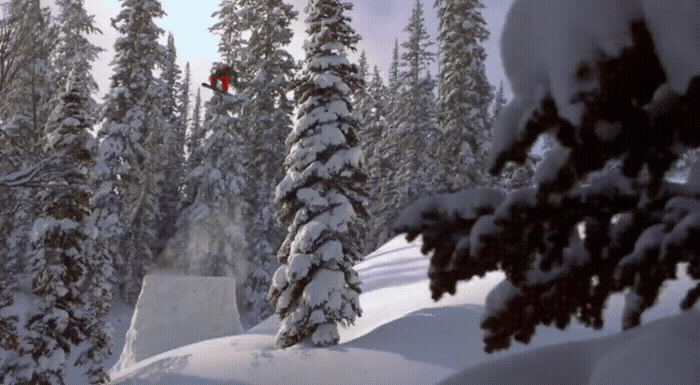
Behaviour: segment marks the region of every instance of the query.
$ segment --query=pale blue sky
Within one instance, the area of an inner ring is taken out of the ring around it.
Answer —
[[[207,30],[216,21],[210,15],[218,9],[221,0],[161,0],[162,6],[167,14],[164,18],[157,20],[157,24],[165,30],[174,34],[179,64],[183,69],[187,61],[191,61],[193,84],[197,85],[206,80],[212,62],[218,59],[217,44],[219,39]],[[408,22],[415,0],[354,0],[353,20],[352,25],[363,38],[357,48],[366,50],[370,66],[378,65],[385,78],[391,58],[395,37],[401,42],[407,38],[403,30]],[[117,35],[115,30],[111,27],[109,19],[117,15],[121,3],[117,0],[86,0],[86,7],[89,13],[93,14],[104,35],[91,39],[106,50],[95,64],[95,75],[100,86],[100,96],[107,91],[112,68],[108,65],[113,56],[113,42]],[[485,0],[486,7],[483,12],[492,36],[485,45],[488,55],[487,64],[487,74],[491,83],[497,86],[501,79],[505,81],[501,63],[498,43],[506,12],[514,0]],[[293,24],[295,35],[289,50],[298,59],[303,58],[302,44],[305,37],[303,8],[307,0],[286,0],[301,14]],[[427,28],[433,42],[436,38],[438,25],[433,4],[434,0],[423,0]],[[204,97],[208,97],[211,91],[203,88],[202,93]],[[437,65],[430,71],[435,75],[437,71]],[[41,0],[45,4],[54,2],[49,0]]]

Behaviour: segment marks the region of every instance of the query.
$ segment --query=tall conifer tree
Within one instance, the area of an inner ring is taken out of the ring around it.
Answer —
[[[52,21],[48,8],[41,8],[38,0],[12,0],[6,6],[8,10],[9,26],[17,28],[9,32],[13,34],[23,34],[25,37],[18,36],[22,45],[15,45],[11,39],[5,49],[15,50],[11,61],[3,61],[2,75],[4,84],[0,106],[2,128],[0,145],[3,149],[3,159],[1,169],[8,171],[16,171],[37,163],[44,158],[43,145],[43,130],[50,114],[54,91],[51,80],[55,75],[50,66],[51,58],[57,44],[57,28]],[[5,203],[10,209],[1,211],[7,225],[3,230],[7,252],[7,259],[12,261],[18,272],[26,270],[26,263],[31,225],[40,213],[35,199],[36,191],[26,188],[14,189]],[[12,73],[5,73],[5,66],[14,68]],[[14,62],[21,63],[21,66],[14,67]]]
[[[391,92],[396,92],[390,116],[390,124],[382,147],[387,150],[386,155],[393,168],[388,172],[389,179],[385,185],[381,210],[384,214],[384,221],[387,227],[394,218],[392,213],[409,203],[419,195],[434,191],[433,180],[439,178],[437,165],[434,153],[426,150],[435,147],[440,141],[436,121],[434,91],[435,83],[427,70],[436,55],[428,49],[432,44],[425,26],[424,14],[420,0],[416,0],[415,6],[405,31],[409,33],[408,40],[400,44],[405,50],[400,56],[398,79],[393,80],[394,84]]]
[[[338,0],[309,0],[306,10],[308,14],[306,21],[308,38],[305,44],[306,56],[304,69],[295,89],[295,100],[300,109],[298,115],[299,120],[287,141],[289,152],[285,160],[287,175],[277,187],[277,200],[282,206],[279,217],[281,222],[289,226],[289,233],[278,253],[281,265],[275,274],[269,296],[281,321],[281,326],[277,338],[277,346],[284,347],[292,345],[309,337],[314,344],[324,346],[338,343],[337,324],[351,324],[361,313],[359,302],[360,282],[353,266],[361,257],[357,237],[365,212],[365,195],[362,185],[366,177],[361,164],[362,156],[357,135],[359,124],[352,114],[351,93],[360,86],[356,66],[348,62],[346,50],[354,50],[359,37],[349,24],[350,19],[346,14],[353,6]]]
[[[177,56],[173,35],[170,33],[168,39],[162,66],[161,80],[164,91],[160,99],[163,118],[163,124],[159,125],[160,137],[163,141],[156,144],[155,150],[158,155],[157,170],[162,176],[158,181],[158,206],[159,222],[157,238],[157,242],[153,249],[157,256],[168,240],[175,232],[175,222],[178,216],[178,205],[181,198],[180,193],[184,175],[185,159],[184,161],[185,132],[186,128],[182,120],[184,113],[181,109],[180,101],[183,84],[180,82],[181,72],[176,62]]]
[[[495,95],[493,111],[493,118],[494,120],[499,116],[500,112],[507,102],[504,92],[503,81],[501,81],[498,89]]]
[[[393,166],[386,155],[390,149],[383,146],[386,142],[382,139],[386,135],[387,127],[387,115],[389,107],[389,97],[388,92],[378,68],[375,66],[373,72],[366,89],[370,99],[370,103],[365,120],[362,139],[366,144],[363,153],[366,160],[369,183],[368,189],[370,197],[368,211],[367,228],[373,230],[366,232],[363,253],[368,253],[376,249],[379,244],[388,238],[387,228],[382,225],[386,215],[382,212],[385,184],[389,179],[389,171]]]
[[[283,165],[285,149],[285,139],[292,128],[293,101],[287,98],[296,65],[292,56],[285,48],[291,41],[293,34],[290,23],[298,16],[291,6],[282,0],[247,0],[246,5],[247,24],[250,35],[244,56],[244,69],[240,93],[249,100],[243,104],[242,110],[245,164],[247,173],[246,189],[249,211],[246,216],[249,220],[246,237],[250,244],[249,255],[251,269],[246,285],[248,291],[246,307],[256,318],[253,322],[259,321],[270,315],[273,310],[266,301],[266,295],[270,287],[271,277],[277,266],[275,254],[284,237],[284,229],[275,221],[277,208],[274,202],[274,187],[284,176]]]
[[[153,74],[153,70],[162,60],[163,51],[157,41],[164,32],[154,22],[155,18],[163,17],[164,13],[158,0],[122,0],[121,11],[111,23],[121,35],[115,43],[114,75],[103,109],[104,123],[100,132],[101,141],[95,173],[99,186],[96,196],[98,224],[114,259],[120,291],[124,299],[131,303],[135,302],[140,291],[143,276],[147,273],[152,262],[152,247],[155,243],[157,215],[157,191],[154,159],[148,149],[153,149],[158,139],[158,129],[163,122],[161,106],[159,101],[162,84]]]
[[[436,0],[435,4],[440,22],[440,32],[438,38],[441,56],[440,60],[439,115],[440,127],[446,139],[440,149],[438,157],[441,164],[448,172],[447,189],[453,191],[480,184],[484,181],[484,164],[490,140],[490,116],[488,110],[493,99],[491,87],[486,78],[484,62],[486,57],[485,51],[481,44],[490,36],[480,10],[484,7],[481,0]]]
[[[48,107],[52,94],[47,79],[51,77],[48,65],[54,45],[57,31],[51,20],[48,9],[42,9],[38,0],[12,0],[4,4],[5,15],[0,26],[0,174],[7,174],[24,169],[39,162],[43,157],[43,130],[50,111]],[[39,206],[35,199],[36,190],[25,187],[16,188],[0,187],[0,275],[0,309],[12,305],[17,275],[27,271],[27,258],[32,224],[39,214]],[[17,318],[3,313],[0,317],[0,346],[14,350],[18,348],[18,337],[15,329]]]
[[[85,341],[89,344],[77,363],[89,366],[87,376],[90,383],[105,383],[108,377],[102,365],[103,358],[109,353],[111,341],[111,328],[103,319],[110,307],[111,289],[108,283],[111,273],[111,261],[92,240],[89,219],[91,212],[92,187],[89,172],[92,165],[91,136],[90,132],[96,121],[95,103],[90,96],[98,87],[90,74],[91,64],[100,50],[89,42],[84,35],[96,31],[92,19],[84,10],[82,0],[59,0],[60,13],[58,19],[60,30],[57,61],[61,66],[59,72],[65,85],[57,100],[45,130],[45,150],[49,156],[57,157],[63,170],[63,180],[40,192],[39,197],[42,214],[34,223],[30,269],[33,274],[33,290],[38,299],[38,308],[29,309],[26,325],[27,333],[20,345],[18,356],[4,381],[23,383],[63,383],[66,357]]]

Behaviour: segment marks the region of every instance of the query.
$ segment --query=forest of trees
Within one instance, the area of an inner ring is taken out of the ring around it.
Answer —
[[[576,178],[563,170],[534,189],[532,179],[539,156],[527,153],[556,110],[528,126],[528,136],[500,152],[491,174],[487,168],[495,117],[507,102],[502,83],[497,91],[486,79],[484,42],[489,36],[480,0],[435,0],[440,32],[433,38],[427,33],[422,0],[416,0],[405,28],[406,41],[396,40],[389,73],[384,76],[362,51],[356,64],[348,58],[360,41],[347,14],[352,5],[338,0],[309,0],[306,10],[306,57],[298,64],[287,50],[293,35],[291,23],[300,15],[282,0],[224,0],[216,11],[210,31],[219,37],[219,63],[231,65],[239,76],[231,95],[216,93],[204,102],[199,92],[191,103],[190,67],[177,65],[177,38],[157,26],[166,11],[158,0],[123,0],[111,26],[118,31],[109,90],[100,104],[91,67],[101,49],[86,38],[100,33],[81,0],[56,0],[59,12],[53,15],[36,0],[6,1],[0,24],[0,374],[4,384],[62,384],[69,355],[75,352],[90,384],[109,381],[102,361],[111,351],[112,331],[105,319],[115,299],[134,306],[145,275],[157,268],[172,268],[183,274],[235,277],[242,320],[248,328],[276,312],[281,322],[277,345],[284,348],[307,338],[321,346],[338,343],[337,326],[350,324],[362,313],[359,301],[361,285],[352,265],[393,236],[391,228],[402,209],[420,197],[478,187],[472,219],[449,215],[433,201],[418,203],[402,217],[400,230],[425,237],[425,250],[436,249],[431,274],[435,296],[454,291],[455,282],[501,265],[518,286],[520,262],[513,256],[545,247],[535,236],[552,238],[538,259],[551,264],[561,256],[572,225],[585,220],[589,234],[584,247],[595,256],[603,252],[604,222],[617,212],[624,225],[618,248],[606,252],[620,259],[633,249],[633,232],[657,231],[658,215],[634,212],[634,197],[648,190],[670,201],[670,192],[659,188],[659,171],[669,167],[668,159],[651,164],[653,178],[629,194],[608,199],[589,190],[608,210],[603,218],[582,210],[563,216],[546,196],[573,187]],[[566,324],[574,309],[553,297],[551,311],[514,325],[505,315],[526,311],[529,303],[545,294],[543,287],[520,284],[507,312],[497,312],[483,324],[492,331],[487,343],[490,349],[507,346],[510,336],[527,340],[538,323]],[[617,283],[601,272],[595,295],[579,293],[587,311],[577,316],[590,324],[599,325],[601,301],[621,285],[637,287],[639,280],[662,283],[661,264],[677,261],[651,261],[641,250],[638,258],[659,268],[635,281],[636,264],[630,262]],[[580,150],[561,129],[557,139],[572,147],[570,165],[577,177],[600,166],[574,157]],[[494,221],[494,210],[526,214],[538,209],[540,225]],[[8,313],[19,292],[34,298],[24,315]],[[639,292],[640,310],[629,314],[629,325],[638,322],[638,313],[653,302],[657,291]],[[616,170],[630,176],[646,160],[632,159]],[[483,239],[469,248],[460,240],[477,230]],[[571,207],[581,207],[584,191],[569,196]],[[430,64],[438,59],[440,73],[430,74]],[[613,157],[623,150],[616,147],[600,157]],[[474,264],[470,250],[488,265]],[[495,236],[492,230],[498,227],[509,237]],[[578,281],[559,285],[569,291]]]

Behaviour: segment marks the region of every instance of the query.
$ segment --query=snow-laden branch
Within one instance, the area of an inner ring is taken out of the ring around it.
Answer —
[[[62,165],[62,160],[66,154],[62,152],[54,154],[49,157],[42,160],[36,164],[22,169],[18,171],[0,176],[0,186],[13,188],[24,187],[40,188],[49,187],[59,187],[62,185],[63,177],[67,171]]]
[[[422,234],[424,253],[432,252],[429,274],[434,299],[456,290],[456,282],[497,270],[505,271],[506,280],[489,293],[483,325],[487,352],[508,347],[512,338],[527,343],[540,323],[565,328],[573,315],[588,326],[601,327],[604,305],[611,293],[628,290],[623,326],[637,326],[643,311],[654,304],[665,280],[674,279],[678,265],[685,262],[690,278],[700,280],[700,167],[694,168],[685,186],[664,181],[666,171],[686,150],[700,146],[700,87],[699,2],[669,5],[653,0],[543,0],[515,2],[509,13],[501,40],[505,67],[515,95],[498,117],[494,130],[491,173],[499,173],[508,162],[524,162],[538,137],[547,132],[555,136],[558,144],[545,156],[535,175],[535,187],[516,190],[506,196],[502,192],[484,189],[421,199],[403,211],[395,231],[407,233],[410,240]],[[690,309],[698,300],[700,284],[681,302],[682,309]],[[619,160],[622,168],[604,171],[612,160]]]
[[[422,234],[422,252],[432,255],[429,273],[433,297],[436,301],[446,292],[454,295],[457,281],[484,275],[491,271],[504,270],[508,285],[501,285],[490,294],[483,325],[487,332],[487,351],[508,347],[511,337],[527,343],[538,323],[566,326],[573,315],[590,326],[601,327],[604,302],[610,294],[630,288],[639,298],[629,297],[624,320],[626,328],[638,324],[641,313],[653,304],[663,281],[675,278],[678,263],[689,263],[688,271],[692,278],[700,279],[700,218],[694,208],[700,207],[700,188],[666,182],[657,198],[640,207],[648,191],[648,185],[624,183],[619,170],[609,170],[587,186],[579,187],[553,201],[538,200],[536,188],[521,189],[507,195],[496,189],[477,189],[421,199],[406,209],[395,224],[395,232],[406,233],[409,241]],[[682,304],[683,308],[691,308],[699,296],[697,288],[689,292]]]

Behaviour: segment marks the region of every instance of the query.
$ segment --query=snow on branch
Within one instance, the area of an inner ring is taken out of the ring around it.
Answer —
[[[671,5],[652,0],[542,0],[538,2],[519,0],[511,8],[502,37],[504,64],[515,95],[496,121],[490,171],[496,175],[509,162],[523,162],[536,140],[545,132],[555,135],[558,144],[546,154],[535,175],[536,186],[505,194],[482,189],[421,199],[404,210],[394,229],[412,239],[421,234],[424,253],[432,253],[429,274],[433,299],[456,291],[456,282],[502,269],[507,279],[490,293],[483,322],[485,351],[508,348],[512,339],[527,343],[540,323],[565,328],[573,316],[588,326],[602,328],[604,303],[612,293],[627,291],[623,327],[637,326],[645,309],[653,306],[666,279],[675,279],[677,265],[686,264],[689,277],[700,280],[700,166],[694,168],[686,185],[665,181],[665,172],[686,150],[700,146],[700,24],[698,1]],[[683,310],[693,308],[700,294],[700,282],[681,303]],[[609,159],[622,161],[619,169],[607,167]]]
[[[58,187],[64,179],[66,168],[61,166],[66,153],[57,153],[45,159],[34,165],[12,173],[0,176],[0,186],[13,188],[24,187]]]

